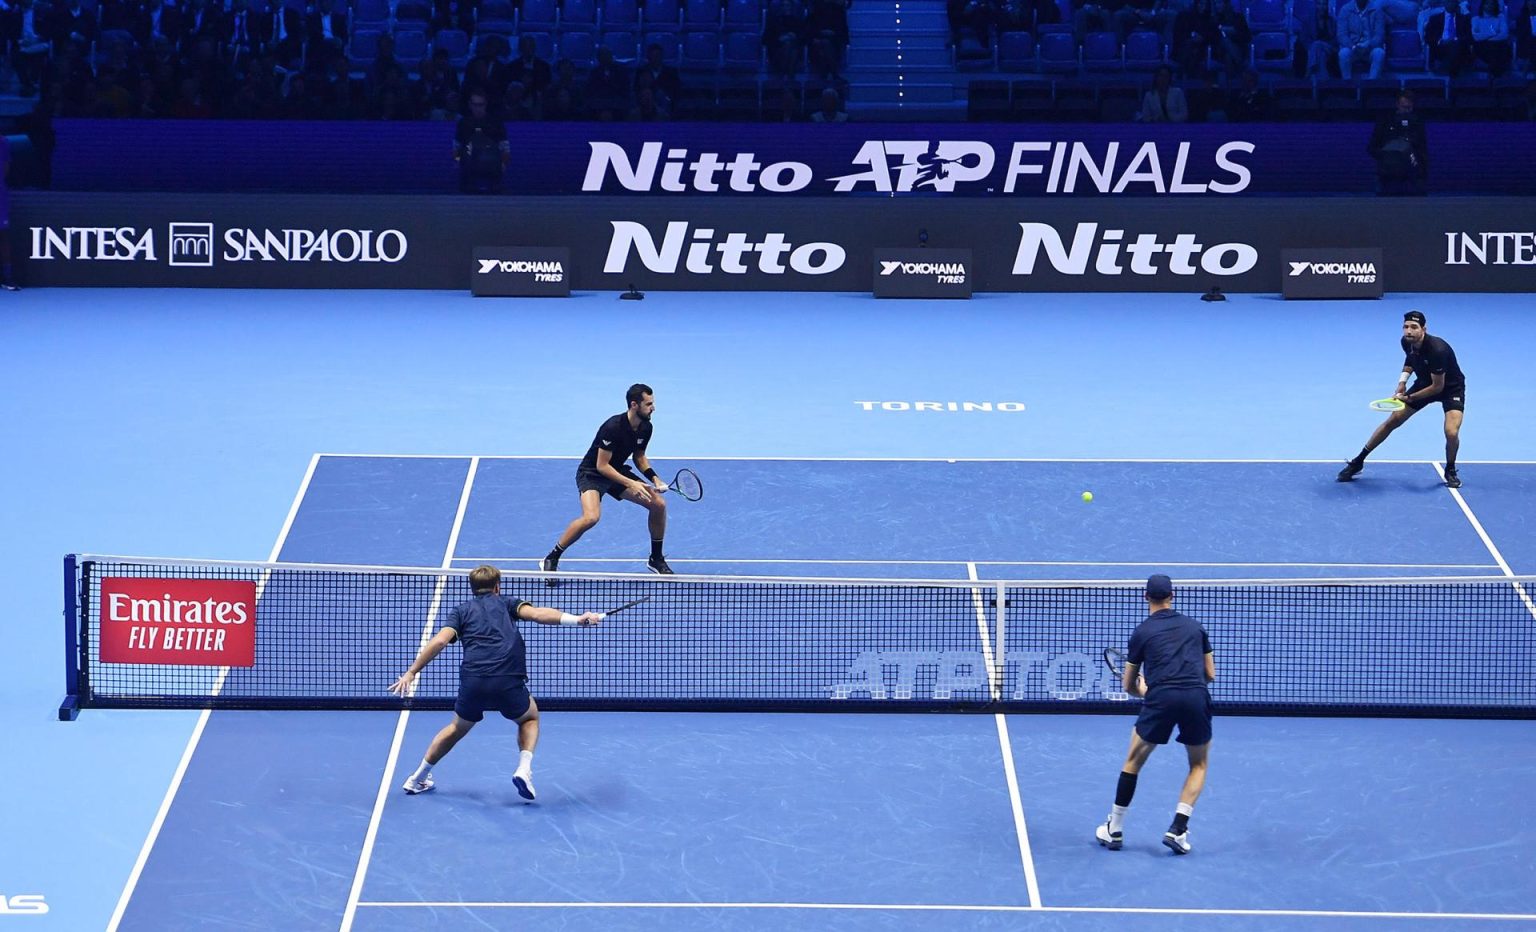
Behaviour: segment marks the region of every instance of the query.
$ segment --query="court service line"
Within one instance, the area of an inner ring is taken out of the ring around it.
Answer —
[[[1473,528],[1498,565],[1504,575],[1513,579],[1517,576],[1512,570],[1458,489],[1447,489],[1450,493]],[[1522,584],[1517,581],[1512,583],[1513,588],[1529,613],[1536,619],[1536,606]],[[1441,465],[1437,460],[1430,463],[1444,482],[1445,474]]]
[[[379,825],[394,776],[410,714],[410,709],[403,709],[399,715],[384,768],[340,926],[341,932],[351,932],[362,889],[377,837]],[[441,568],[450,569],[470,498],[479,463],[478,457],[471,459],[442,562]],[[438,579],[419,641],[418,648],[431,640],[448,577],[444,576]],[[411,696],[415,692],[412,683]]]
[[[1111,561],[1047,561],[895,559],[761,558],[710,558],[668,557],[669,563],[725,564],[888,565],[961,566],[973,564],[980,566],[1107,567],[1215,567],[1238,568],[1250,567],[1305,568],[1318,567],[1408,569],[1503,569],[1499,563],[1399,563],[1311,562],[1200,562],[1154,561],[1121,562]],[[455,558],[455,562],[510,563],[539,562],[541,555],[532,557],[492,556],[464,556]],[[641,557],[606,558],[592,557],[564,558],[564,563],[593,563],[616,564],[641,562]]]
[[[147,835],[143,843],[107,926],[107,932],[116,932],[120,924],[160,833],[204,731],[212,709],[204,709],[200,714]],[[274,563],[279,556],[312,480],[320,455],[316,454],[312,456],[267,560]],[[221,689],[229,671],[225,666],[219,674],[214,689],[215,696]]]
[[[982,905],[956,904],[894,904],[729,902],[530,902],[452,901],[411,902],[396,901],[368,901],[357,905],[372,908],[417,908],[636,909],[770,909],[984,913],[1022,913],[1026,912],[1142,915],[1221,916],[1454,920],[1523,921],[1536,920],[1535,914],[1282,909],[1056,906]]]

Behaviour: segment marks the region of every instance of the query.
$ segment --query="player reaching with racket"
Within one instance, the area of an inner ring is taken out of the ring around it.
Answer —
[[[432,769],[483,718],[486,711],[495,711],[518,724],[519,762],[512,779],[519,796],[529,801],[536,799],[531,777],[533,753],[539,737],[539,709],[527,686],[526,646],[515,621],[526,620],[548,625],[596,625],[606,616],[598,613],[575,615],[502,596],[499,589],[501,573],[495,566],[481,565],[468,574],[474,597],[454,607],[447,621],[421,649],[409,669],[390,686],[390,692],[403,697],[410,696],[416,676],[447,646],[458,639],[463,645],[459,688],[452,721],[434,736],[418,768],[404,781],[403,790],[413,795],[434,789]]]
[[[582,511],[567,527],[539,566],[543,571],[556,572],[561,556],[600,520],[603,494],[639,504],[647,509],[651,546],[647,567],[659,574],[673,574],[662,552],[667,519],[664,493],[668,487],[651,467],[646,454],[653,430],[651,420],[655,408],[654,393],[648,385],[636,383],[626,391],[627,410],[604,420],[579,466],[575,477]],[[624,462],[632,458],[641,475],[629,469]],[[558,582],[552,578],[545,582],[553,587]]]
[[[1448,488],[1458,488],[1462,485],[1455,465],[1459,446],[1459,431],[1464,417],[1465,379],[1453,349],[1444,339],[1427,333],[1425,314],[1415,309],[1404,314],[1401,343],[1405,358],[1393,398],[1404,403],[1400,409],[1392,412],[1374,431],[1361,451],[1336,475],[1339,482],[1349,482],[1363,469],[1366,458],[1395,430],[1425,406],[1439,402],[1444,412],[1445,455],[1446,459],[1445,478]],[[1406,386],[1410,373],[1414,376],[1412,387]]]
[[[1178,855],[1189,854],[1188,821],[1206,780],[1209,748],[1212,736],[1211,702],[1207,684],[1215,680],[1215,666],[1209,638],[1198,622],[1172,608],[1173,588],[1167,575],[1156,574],[1148,578],[1144,595],[1152,612],[1131,634],[1121,683],[1127,694],[1145,699],[1131,735],[1129,750],[1118,780],[1114,803],[1106,822],[1099,825],[1095,834],[1100,844],[1114,851],[1123,847],[1122,821],[1135,793],[1138,775],[1156,747],[1167,743],[1177,724],[1178,742],[1186,745],[1189,769],[1172,822],[1162,843]]]

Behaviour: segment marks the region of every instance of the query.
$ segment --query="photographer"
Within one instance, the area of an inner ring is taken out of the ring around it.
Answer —
[[[1376,162],[1378,175],[1378,195],[1386,196],[1425,195],[1428,161],[1426,132],[1423,122],[1414,112],[1414,96],[1411,90],[1405,89],[1398,94],[1395,112],[1385,117],[1376,124],[1368,145],[1368,152]]]

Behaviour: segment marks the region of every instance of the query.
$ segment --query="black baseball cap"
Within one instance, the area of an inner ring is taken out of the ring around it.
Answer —
[[[1417,322],[1421,327],[1425,327],[1427,323],[1425,315],[1420,311],[1416,310],[1412,310],[1404,314],[1403,320],[1407,321],[1411,320]]]
[[[1155,600],[1163,600],[1171,597],[1173,593],[1172,583],[1168,575],[1154,574],[1148,578],[1145,591],[1146,596]]]

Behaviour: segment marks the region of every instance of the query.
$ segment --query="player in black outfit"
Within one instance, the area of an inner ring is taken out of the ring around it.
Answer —
[[[1459,446],[1459,431],[1464,417],[1465,379],[1452,348],[1444,339],[1427,334],[1425,314],[1414,309],[1404,315],[1402,346],[1405,353],[1405,361],[1393,396],[1405,402],[1404,409],[1392,413],[1377,427],[1360,453],[1346,464],[1336,478],[1341,482],[1351,481],[1363,468],[1365,460],[1392,432],[1425,406],[1439,401],[1443,408],[1446,458],[1445,478],[1448,488],[1458,488],[1462,485],[1455,465]],[[1410,373],[1415,377],[1412,386],[1406,387]]]
[[[1112,851],[1123,847],[1122,821],[1135,793],[1138,774],[1157,746],[1167,743],[1177,725],[1179,743],[1186,745],[1189,769],[1173,819],[1162,843],[1179,856],[1189,853],[1188,821],[1205,782],[1212,731],[1211,700],[1207,686],[1216,676],[1211,643],[1201,624],[1172,608],[1173,588],[1167,575],[1157,574],[1148,578],[1144,595],[1152,612],[1131,634],[1121,686],[1129,696],[1144,696],[1144,703],[1132,731],[1129,750],[1118,779],[1114,804],[1106,821],[1096,828],[1096,839]]]
[[[663,495],[668,486],[650,465],[646,454],[652,434],[651,419],[655,406],[652,388],[638,382],[626,392],[627,411],[604,420],[577,471],[576,479],[582,514],[570,523],[547,556],[541,562],[541,569],[554,572],[563,553],[600,521],[602,495],[635,502],[647,508],[651,545],[647,566],[658,574],[673,574],[662,553],[666,524],[666,510]],[[632,457],[640,475],[629,469],[624,462]],[[557,582],[551,578],[546,584],[553,586]]]

